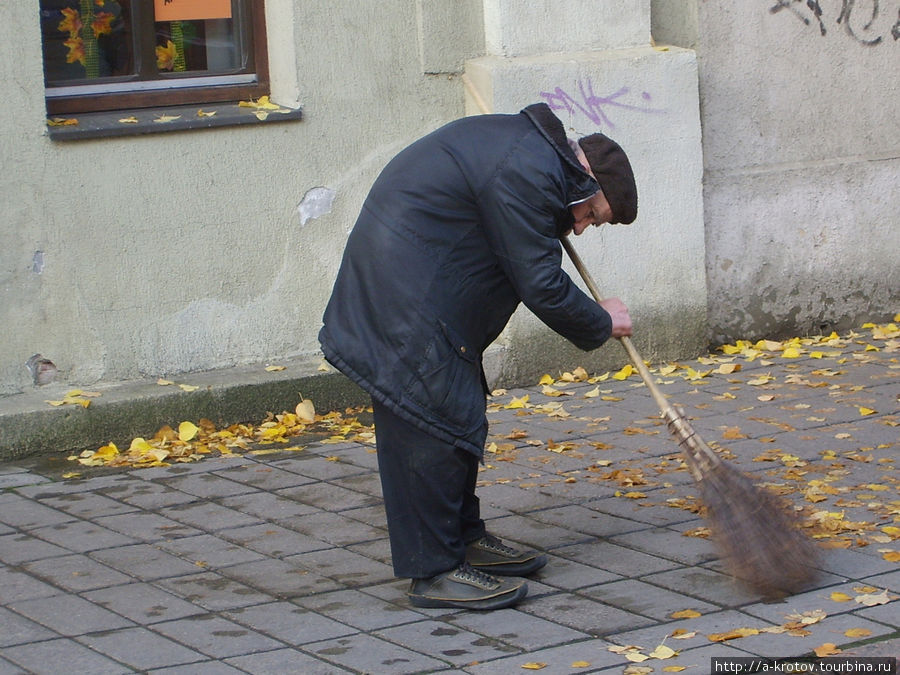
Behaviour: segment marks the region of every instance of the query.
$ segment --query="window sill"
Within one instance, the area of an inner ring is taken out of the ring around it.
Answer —
[[[47,125],[49,138],[56,141],[143,135],[153,133],[212,128],[248,124],[267,124],[276,122],[297,121],[302,120],[302,109],[291,109],[282,107],[277,110],[242,106],[234,102],[203,105],[173,106],[109,112],[87,113],[68,116],[58,115],[50,116],[50,120],[77,120],[77,123]]]

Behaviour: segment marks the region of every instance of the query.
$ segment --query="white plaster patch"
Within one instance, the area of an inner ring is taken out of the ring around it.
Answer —
[[[330,213],[336,193],[333,189],[323,187],[316,187],[307,191],[297,207],[301,226],[305,225],[308,220]]]

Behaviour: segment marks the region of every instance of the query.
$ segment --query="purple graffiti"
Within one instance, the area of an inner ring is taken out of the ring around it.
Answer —
[[[655,108],[648,105],[652,98],[648,92],[644,92],[640,95],[643,103],[639,105],[632,104],[625,102],[631,91],[628,87],[622,87],[613,93],[605,96],[599,96],[594,93],[592,81],[583,82],[579,80],[577,84],[578,90],[577,94],[578,99],[558,86],[551,92],[546,91],[539,93],[552,110],[566,111],[570,115],[578,113],[582,114],[596,126],[601,127],[616,128],[607,111],[613,108],[651,114],[661,114],[667,112],[663,109]]]

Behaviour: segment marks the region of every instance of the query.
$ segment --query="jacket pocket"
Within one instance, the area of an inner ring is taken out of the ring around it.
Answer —
[[[465,432],[482,423],[485,409],[485,399],[482,381],[479,354],[461,339],[449,326],[440,320],[438,329],[434,334],[406,389],[406,396],[445,425],[454,428],[456,432]]]

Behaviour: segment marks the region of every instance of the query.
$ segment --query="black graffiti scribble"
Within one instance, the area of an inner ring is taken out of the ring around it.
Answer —
[[[883,9],[882,0],[841,0],[841,7],[835,23],[843,26],[845,33],[863,46],[875,46],[883,42],[884,35],[872,35],[873,26],[882,15],[887,15],[887,10]],[[824,12],[818,0],[776,0],[775,4],[769,8],[769,13],[775,14],[786,10],[809,27],[816,20],[822,37],[827,34]],[[900,9],[898,9],[898,18],[889,31],[894,41],[900,40]],[[811,17],[806,15],[804,7],[811,13]]]
[[[777,0],[777,4],[769,9],[770,13],[774,14],[786,9],[798,17],[806,25],[811,25],[810,19],[804,16],[794,5],[803,2],[803,0]],[[822,19],[823,12],[817,0],[806,0],[806,5],[813,13],[819,24],[821,35],[826,35],[826,28]]]

